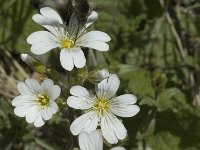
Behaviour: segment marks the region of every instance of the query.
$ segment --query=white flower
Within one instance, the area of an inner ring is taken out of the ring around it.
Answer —
[[[79,23],[75,14],[72,14],[68,26],[65,25],[57,12],[51,8],[45,7],[40,9],[41,15],[37,14],[33,16],[33,20],[47,29],[49,31],[40,31],[32,33],[27,39],[27,42],[32,45],[31,48],[32,53],[39,55],[43,54],[57,47],[61,49],[60,58],[61,64],[66,70],[70,71],[74,68],[74,64],[78,68],[84,68],[86,61],[83,51],[82,52],[81,47],[87,47],[95,49],[99,51],[109,51],[109,46],[106,42],[111,40],[109,36],[105,33],[100,31],[92,31],[85,33],[85,29],[89,26],[98,18],[98,14],[94,11],[92,13],[88,18],[84,26]]]
[[[103,138],[100,130],[96,130],[90,133],[90,134],[86,132],[84,132],[84,131],[79,134],[79,145],[81,150],[103,150]],[[118,147],[115,147],[109,150],[124,150],[126,149],[120,146],[116,146]]]
[[[41,85],[34,79],[26,79],[25,82],[20,82],[17,84],[17,88],[19,92],[21,95],[18,96],[12,100],[12,105],[16,107],[14,110],[14,112],[17,116],[21,117],[25,117],[27,122],[30,123],[34,123],[35,127],[40,127],[44,125],[45,121],[51,119],[53,114],[57,113],[58,107],[55,101],[58,97],[60,94],[61,90],[59,86],[58,85],[54,85],[53,81],[49,79],[44,80],[41,84]]]
[[[125,94],[114,98],[114,96],[119,86],[120,82],[116,74],[111,74],[108,79],[104,79],[103,81],[96,85],[96,95],[90,94],[84,87],[80,86],[73,86],[70,90],[70,92],[73,96],[68,97],[67,103],[71,108],[86,110],[86,113],[79,117],[71,124],[70,129],[73,135],[77,135],[83,131],[90,133],[95,130],[99,124],[101,128],[104,137],[109,143],[113,144],[118,142],[118,139],[122,140],[126,137],[127,131],[122,123],[115,115],[123,117],[131,117],[137,114],[140,110],[138,106],[133,104],[137,103],[136,102],[136,97],[131,94]]]

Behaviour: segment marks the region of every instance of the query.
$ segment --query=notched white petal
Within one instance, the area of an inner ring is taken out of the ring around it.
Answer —
[[[44,124],[45,123],[44,120],[43,120],[41,115],[38,115],[36,119],[35,118],[34,123],[35,127],[42,127]]]
[[[133,105],[136,103],[137,99],[134,95],[130,94],[126,94],[122,95],[112,99],[110,102],[111,109],[114,114],[118,116],[125,117],[131,117],[136,115],[140,110],[140,109],[137,105]]]
[[[93,42],[98,41],[105,42],[109,42],[111,39],[109,35],[101,31],[92,31],[88,32],[81,36],[80,39],[79,38],[77,42],[78,42],[82,43],[80,42],[85,42],[87,41],[92,43]]]
[[[29,123],[33,123],[38,115],[40,115],[40,111],[41,109],[36,105],[31,106],[27,111],[26,114],[26,121]]]
[[[90,48],[100,51],[108,51],[109,49],[109,45],[107,43],[100,41],[94,40],[96,41],[84,40],[86,41],[82,41],[78,43],[77,42],[77,46],[87,47]]]
[[[15,115],[17,115],[19,117],[25,117],[27,109],[27,106],[18,106],[20,107],[16,107],[14,110]]]
[[[88,99],[92,98],[92,96],[87,89],[81,86],[76,85],[78,86],[74,86],[70,89],[70,93],[75,96],[84,98],[88,98]]]
[[[124,147],[118,146],[116,147],[115,147],[109,150],[126,150]]]
[[[104,97],[105,98],[109,99],[115,95],[119,87],[120,81],[116,74],[111,74],[108,79],[105,79],[98,84],[97,83],[96,90],[97,96],[100,98]]]
[[[46,43],[44,42],[49,43],[56,43],[56,37],[54,35],[47,31],[36,31],[38,32],[34,32],[27,37],[27,42],[30,44],[37,44],[41,42],[42,43]]]
[[[79,109],[83,110],[88,109],[92,107],[92,103],[87,99],[73,96],[69,96],[67,100],[67,102],[68,106],[69,106],[75,109]]]
[[[98,124],[98,117],[96,113],[96,112],[91,111],[81,116],[74,120],[70,127],[70,131],[71,131],[73,135],[78,135],[80,132],[85,131],[89,133],[90,133],[96,129]]]
[[[83,51],[79,48],[75,48],[71,49],[71,50],[73,54],[73,58],[74,64],[77,68],[83,68],[85,66],[86,62],[86,61]]]
[[[40,9],[40,13],[44,16],[48,18],[52,18],[58,20],[60,24],[63,24],[63,22],[59,14],[53,9],[49,7],[44,7]]]
[[[107,114],[109,115],[104,116],[101,121],[101,127],[104,138],[110,143],[112,144],[116,144],[118,141],[118,139],[121,140],[125,139],[127,134],[127,131],[121,121],[119,121],[119,119],[115,116],[111,114]]]
[[[61,23],[56,19],[52,18],[47,18],[39,14],[35,14],[37,15],[33,15],[32,19],[38,24],[43,26],[47,25],[56,27],[57,26]]]
[[[79,145],[81,150],[103,150],[103,143],[102,136],[99,130],[94,130],[96,131],[91,132],[91,134],[90,134],[86,132],[81,132],[79,135]]]
[[[49,109],[52,114],[55,114],[58,110],[58,105],[54,102],[53,102],[49,105]]]
[[[54,85],[52,88],[50,95],[52,100],[56,100],[60,95],[61,91],[61,89],[58,85]]]
[[[16,107],[17,106],[21,106],[25,104],[23,103],[31,103],[29,104],[34,103],[34,101],[36,98],[36,96],[27,94],[23,94],[23,95],[18,96],[13,99],[12,101],[12,105]]]
[[[98,15],[96,11],[92,11],[91,15],[89,16],[86,22],[85,27],[86,28],[87,28],[92,24],[98,19]]]
[[[33,44],[31,47],[31,52],[37,55],[41,55],[46,53],[51,50],[58,47],[58,44],[57,44],[53,42],[42,41],[44,42],[40,42],[36,44]]]
[[[77,109],[88,109],[92,107],[92,104],[94,97],[93,95],[89,93],[89,91],[85,88],[81,86],[73,86],[70,90],[70,92],[73,96],[68,97],[67,104],[71,107]]]
[[[47,110],[49,109],[43,109],[41,114],[43,119],[47,121],[47,120],[51,119],[53,114],[51,113],[52,112]]]
[[[61,88],[57,85],[54,85],[53,81],[51,79],[47,79],[43,81],[41,85],[42,86],[44,91],[46,92],[44,93],[47,93],[51,100],[54,100],[58,98],[61,92]]]
[[[36,80],[32,78],[30,79],[26,79],[25,82],[26,84],[34,93],[36,95],[42,91],[42,89],[40,85],[37,80]]]
[[[21,95],[22,94],[30,94],[28,95],[33,94],[34,94],[34,91],[30,88],[29,87],[26,83],[22,82],[20,82],[17,84],[17,88]]]
[[[60,61],[63,68],[69,71],[70,71],[74,68],[73,55],[73,54],[70,50],[66,49],[62,49],[60,53]]]

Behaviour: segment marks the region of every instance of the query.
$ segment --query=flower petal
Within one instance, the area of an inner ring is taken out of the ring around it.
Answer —
[[[60,55],[60,61],[63,68],[69,71],[70,71],[74,68],[73,55],[73,54],[70,50],[66,49],[62,49]]]
[[[120,81],[116,74],[111,74],[108,79],[105,79],[98,84],[97,83],[96,90],[96,91],[98,98],[104,98],[109,99],[113,96],[114,96],[117,91],[119,87]]]
[[[27,95],[24,94],[16,97],[12,100],[12,104],[13,106],[17,106],[24,105],[24,103],[34,103],[34,99],[35,101],[37,97],[36,96],[25,94]]]
[[[29,123],[33,123],[38,115],[40,115],[40,112],[41,108],[36,105],[31,106],[27,111],[26,114],[26,121]]]
[[[47,79],[43,81],[41,85],[43,88],[43,89],[45,92],[46,93],[50,96],[51,100],[55,100],[60,94],[61,90],[59,86],[58,85],[54,85],[53,81],[51,79]]]
[[[107,115],[102,117],[101,122],[101,126],[102,132],[104,137],[109,143],[114,144],[118,142],[118,139],[122,140],[125,139],[126,135],[127,135],[127,131],[122,123],[122,122],[118,121],[120,120],[115,116],[111,114],[107,114]]]
[[[124,147],[118,146],[116,147],[115,147],[109,150],[126,150]]]
[[[52,88],[51,93],[49,93],[50,96],[52,100],[56,100],[60,95],[61,91],[61,89],[58,85],[54,85]]]
[[[64,68],[69,71],[71,71],[73,69],[74,65],[78,68],[83,68],[85,65],[86,61],[83,51],[79,48],[72,48],[70,49],[62,49],[60,54],[60,58],[61,64],[63,67]]]
[[[75,37],[77,34],[78,36],[81,31],[80,29],[81,27],[77,18],[77,15],[74,13],[73,13],[70,18],[68,29],[68,32],[71,38],[75,38]],[[77,33],[78,31],[79,33]]]
[[[23,82],[19,82],[17,85],[17,88],[20,94],[34,95],[35,93],[36,92],[32,90],[27,84]]]
[[[37,55],[41,55],[46,53],[51,50],[58,47],[58,44],[54,42],[51,42],[43,41],[36,44],[33,44],[31,47],[31,52]]]
[[[87,33],[86,33],[79,37],[77,41],[76,40],[76,44],[77,46],[88,47],[101,51],[108,51],[109,49],[109,45],[106,43],[104,42],[107,42],[111,40],[110,36],[103,32],[99,31],[91,31]]]
[[[81,86],[73,86],[70,90],[70,92],[73,96],[68,97],[67,104],[71,107],[77,109],[88,109],[92,107],[92,102],[94,97],[93,95],[89,93],[87,89]]]
[[[58,44],[56,43],[56,39],[54,35],[49,32],[45,31],[38,31],[36,32],[35,32],[28,36],[27,41],[30,44],[32,44],[31,50],[33,54],[39,55],[43,54],[49,51],[54,48],[58,47]]]
[[[77,68],[83,68],[85,66],[86,62],[86,61],[83,51],[79,48],[75,48],[71,49],[71,50],[73,54],[73,58],[74,64]]]
[[[96,11],[92,11],[91,15],[89,16],[86,22],[85,27],[86,28],[87,28],[92,24],[98,19],[98,15]]]
[[[14,109],[15,116],[16,115],[19,117],[25,117],[26,113],[29,108],[29,107],[26,106],[28,105],[22,105],[24,106],[19,106]]]
[[[41,42],[42,43],[47,43],[45,44],[51,43],[55,43],[56,41],[56,39],[54,35],[47,31],[38,31],[36,32],[35,32],[31,34],[28,36],[27,41],[29,44],[37,44]]]
[[[57,37],[60,37],[58,36],[63,35],[61,34],[66,32],[65,31],[63,25],[58,22],[58,20],[51,18],[47,18],[39,14],[37,14],[33,16],[32,19],[37,23],[41,25],[48,30],[54,35]]]
[[[63,22],[60,16],[56,11],[49,7],[44,7],[40,9],[40,13],[47,18],[52,18],[58,20],[59,23],[62,24],[63,24]]]
[[[58,110],[58,105],[54,102],[53,102],[49,105],[49,109],[48,110],[53,114],[55,114]]]
[[[79,97],[86,98],[90,99],[93,95],[91,95],[87,89],[81,86],[73,86],[72,88],[71,86],[70,93],[73,95]]]
[[[107,42],[111,40],[110,36],[107,34],[103,32],[99,31],[92,31],[88,32],[82,35],[77,41],[78,44],[79,42],[81,46],[82,41],[83,43],[87,41],[92,43],[94,40],[94,42],[96,41]]]
[[[91,132],[91,134],[89,134],[86,132],[81,132],[79,135],[79,145],[81,150],[103,150],[103,141],[102,136],[99,130],[94,130],[96,131]]]
[[[32,78],[30,79],[26,79],[25,82],[26,84],[29,88],[30,90],[31,88],[32,92],[33,90],[35,95],[39,94],[42,90],[42,88],[37,80],[36,80]]]
[[[49,91],[51,89],[54,84],[52,80],[50,79],[45,79],[41,84],[41,85],[45,91]]]
[[[79,109],[83,110],[88,109],[92,107],[92,103],[87,99],[79,97],[71,96],[69,96],[67,100],[67,102],[68,106],[69,106],[75,109]]]
[[[41,113],[42,117],[44,120],[48,120],[51,119],[53,114],[49,111],[47,110],[49,109],[43,109]]]
[[[34,121],[34,123],[35,127],[39,127],[43,126],[45,122],[43,121],[45,120],[43,120],[41,115],[38,115]]]
[[[131,117],[136,115],[140,110],[140,108],[136,105],[132,105],[136,103],[137,99],[134,95],[130,94],[125,94],[123,95],[122,95],[112,99],[110,102],[111,109],[114,114],[118,116],[125,117]]]
[[[77,42],[76,45],[79,46],[85,47],[92,48],[99,51],[108,51],[109,49],[109,45],[107,43],[95,40],[89,40],[91,39],[87,40],[82,41],[84,40],[80,41],[82,42]]]
[[[44,26],[44,25],[51,26],[56,26],[60,24],[58,20],[57,19],[44,17],[45,16],[38,14],[34,14],[36,15],[33,15],[32,19],[38,24]]]
[[[87,113],[82,115],[73,121],[70,127],[70,131],[71,131],[73,135],[78,135],[80,132],[85,131],[89,133],[90,133],[96,129],[97,127],[99,118],[98,117],[96,112],[92,111],[91,111]]]

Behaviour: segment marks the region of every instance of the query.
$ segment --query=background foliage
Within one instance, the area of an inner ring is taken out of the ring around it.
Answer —
[[[129,150],[200,150],[200,93],[199,93],[200,81],[200,0],[109,0],[105,1],[99,0],[89,0],[90,7],[99,13],[99,18],[92,28],[103,31],[111,35],[112,39],[110,43],[110,52],[102,53],[90,51],[85,51],[89,61],[88,62],[89,70],[93,69],[97,62],[97,68],[107,67],[111,72],[117,73],[121,80],[121,85],[118,94],[127,93],[132,93],[137,95],[141,110],[139,114],[132,118],[123,119],[129,135],[126,140],[119,143]],[[39,79],[44,78],[44,76],[33,71],[25,64],[20,61],[20,53],[29,53],[30,45],[26,44],[26,39],[29,34],[42,28],[31,20],[33,14],[37,13],[39,7],[46,6],[51,6],[58,9],[63,16],[67,17],[67,9],[64,5],[69,1],[55,0],[0,0],[0,105],[0,150],[34,150],[71,150],[70,144],[72,140],[71,133],[68,131],[69,121],[66,117],[70,114],[61,113],[54,116],[53,119],[47,122],[44,127],[38,129],[26,123],[24,119],[19,118],[14,115],[11,101],[18,93],[16,90],[16,83],[23,80],[28,77],[33,77]],[[63,79],[67,73],[62,69],[57,59],[59,53],[55,50],[53,53],[41,56],[44,64],[54,61],[49,66],[56,66],[57,71],[61,72]],[[81,74],[85,70],[77,70]]]

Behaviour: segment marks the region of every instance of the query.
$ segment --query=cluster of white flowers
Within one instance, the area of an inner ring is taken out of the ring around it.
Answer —
[[[141,110],[136,104],[137,98],[131,94],[126,94],[119,96],[115,96],[120,84],[120,80],[116,74],[110,74],[107,69],[102,69],[96,73],[99,82],[95,86],[95,94],[91,93],[85,88],[79,85],[71,87],[70,91],[71,95],[67,99],[68,106],[73,108],[82,110],[83,114],[73,121],[70,127],[72,134],[79,137],[79,145],[81,150],[103,150],[103,138],[111,144],[116,144],[120,140],[124,140],[127,135],[127,131],[122,122],[117,116],[122,117],[131,117],[137,114]],[[98,17],[97,13],[93,11],[87,20],[85,24],[81,25],[78,20],[75,14],[72,14],[68,25],[64,23],[59,14],[53,9],[48,7],[40,8],[40,14],[33,15],[33,20],[48,30],[49,31],[40,31],[32,33],[27,39],[27,42],[32,45],[31,48],[31,52],[38,55],[43,54],[55,48],[61,48],[60,58],[61,64],[66,70],[71,71],[74,67],[81,68],[85,66],[86,60],[81,47],[87,47],[95,49],[99,51],[105,51],[109,50],[109,46],[106,42],[110,41],[110,37],[106,33],[99,31],[94,31],[86,32],[86,28],[90,26]],[[45,121],[49,120],[58,111],[58,107],[55,101],[60,95],[61,89],[58,85],[54,85],[53,81],[49,79],[44,80],[41,84],[34,79],[26,79],[25,82],[21,82],[17,84],[17,89],[21,95],[18,96],[12,100],[12,105],[15,106],[14,113],[20,117],[25,117],[28,123],[34,123],[35,127],[40,127],[44,125]],[[22,54],[22,58],[24,62],[29,63],[36,60],[29,56]],[[124,147],[115,147],[110,150],[124,150]]]

